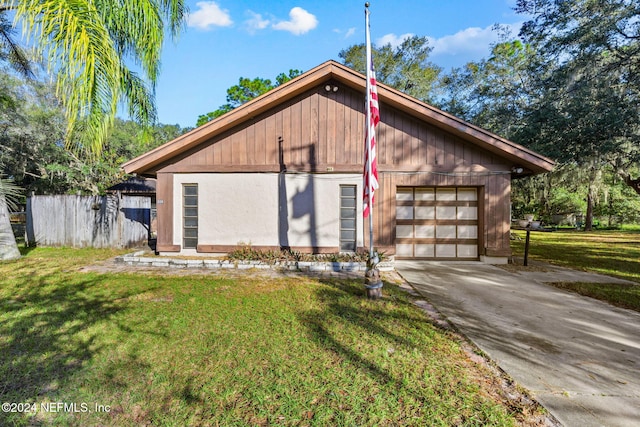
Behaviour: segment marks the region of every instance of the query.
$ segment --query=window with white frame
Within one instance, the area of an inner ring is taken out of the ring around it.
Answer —
[[[357,189],[355,185],[340,185],[340,251],[345,252],[356,252],[356,238],[357,234],[356,230],[357,208],[356,197]]]
[[[198,240],[198,184],[183,184],[183,248],[188,249],[193,249],[197,248]]]

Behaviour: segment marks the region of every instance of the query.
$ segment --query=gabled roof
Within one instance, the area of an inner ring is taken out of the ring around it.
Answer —
[[[328,61],[218,118],[217,118],[124,164],[123,168],[128,173],[136,173],[142,175],[154,175],[158,166],[212,138],[276,106],[288,101],[311,88],[333,79],[354,89],[365,92],[366,76],[334,61]],[[378,97],[382,104],[395,108],[457,136],[535,173],[543,173],[551,170],[554,164],[552,160],[513,142],[507,140],[383,84],[378,83]]]

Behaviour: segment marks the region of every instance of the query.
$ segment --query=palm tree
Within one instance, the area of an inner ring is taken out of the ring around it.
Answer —
[[[183,28],[186,8],[183,0],[0,0],[0,58],[15,59],[16,44],[10,27],[5,26],[8,12],[14,12],[14,22],[19,24],[28,40],[56,78],[58,94],[65,108],[67,123],[67,142],[87,156],[99,155],[120,105],[124,105],[132,118],[146,125],[152,125],[156,119],[154,93],[160,67],[160,56],[166,31],[175,39]],[[142,76],[132,70],[128,64],[140,68]],[[0,230],[6,231],[6,226],[0,220]]]
[[[113,123],[120,102],[124,103],[131,117],[144,124],[153,124],[156,120],[154,93],[160,67],[160,57],[164,36],[167,31],[175,38],[184,26],[185,8],[183,0],[0,0],[0,10],[15,10],[15,20],[23,29],[24,34],[57,77],[57,91],[64,105],[68,122],[67,141],[75,144],[87,154],[98,154]],[[131,69],[128,64],[141,68],[142,77]]]

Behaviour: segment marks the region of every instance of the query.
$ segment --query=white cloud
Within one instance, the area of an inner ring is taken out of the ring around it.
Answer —
[[[233,22],[227,10],[222,10],[215,1],[204,1],[196,3],[198,9],[194,12],[189,14],[187,18],[187,24],[189,27],[193,27],[204,30],[208,30],[212,27],[218,26],[221,27],[231,26]]]
[[[384,37],[378,38],[375,42],[376,47],[382,47],[390,44],[394,48],[398,47],[407,39],[415,35],[411,33],[408,33],[398,36],[392,33],[382,36]]]
[[[429,44],[433,49],[430,55],[430,59],[437,63],[454,63],[457,65],[471,61],[476,61],[486,57],[490,54],[491,45],[501,41],[501,36],[514,37],[518,34],[523,23],[521,22],[510,24],[500,24],[499,29],[494,25],[484,28],[476,27],[472,27],[461,30],[452,35],[447,35],[437,38],[427,36]],[[415,35],[410,33],[398,35],[392,33],[384,36],[376,40],[376,46],[379,47],[389,44],[394,48],[399,47],[402,42]]]
[[[453,55],[476,56],[479,58],[488,55],[491,49],[490,45],[499,41],[500,33],[494,29],[494,25],[485,28],[471,27],[460,31],[452,35],[448,35],[437,39],[429,38],[430,45],[433,47],[432,55]],[[520,22],[515,24],[504,24],[503,27],[511,30],[511,34],[518,34],[521,24]]]
[[[289,13],[290,21],[281,21],[272,25],[273,28],[277,30],[281,30],[290,32],[295,35],[301,35],[317,27],[318,21],[314,15],[299,7],[293,7]]]
[[[249,32],[249,33],[253,34],[257,31],[262,30],[266,28],[270,25],[271,21],[268,19],[262,17],[262,15],[249,10],[247,13],[250,17],[249,19],[245,21],[245,26]]]
[[[344,37],[345,39],[350,37],[354,35],[356,31],[356,28],[354,27],[348,29]]]
[[[351,37],[355,34],[357,29],[354,27],[352,27],[345,31],[337,28],[331,30],[335,33],[340,35],[344,33],[344,38],[346,39]]]

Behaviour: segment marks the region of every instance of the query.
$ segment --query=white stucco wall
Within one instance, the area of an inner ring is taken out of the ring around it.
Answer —
[[[358,174],[285,174],[281,176],[276,173],[219,173],[215,174],[174,174],[174,244],[182,245],[182,184],[198,184],[199,204],[199,223],[198,236],[199,244],[210,245],[237,245],[243,243],[258,246],[325,247],[339,247],[340,185],[357,185],[358,214],[362,209],[361,193],[362,177]],[[360,213],[357,217],[357,246],[363,246],[363,222]]]

